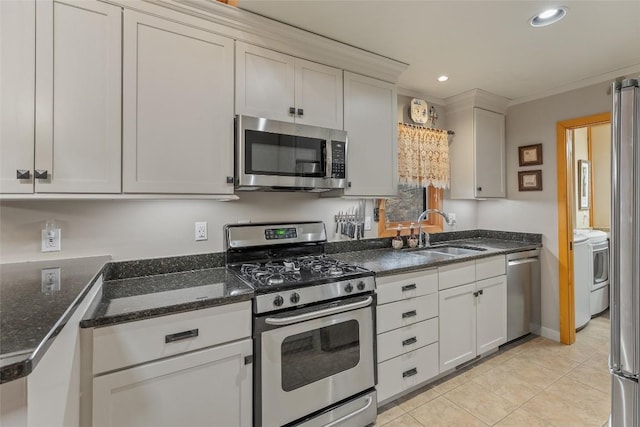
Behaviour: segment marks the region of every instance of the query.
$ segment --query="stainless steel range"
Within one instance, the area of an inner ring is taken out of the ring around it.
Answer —
[[[339,262],[323,254],[326,232],[323,222],[279,223],[226,225],[224,229],[227,267],[255,289],[254,309],[254,427],[288,426],[365,426],[375,422],[377,410],[375,390],[375,280],[372,272],[359,267]]]

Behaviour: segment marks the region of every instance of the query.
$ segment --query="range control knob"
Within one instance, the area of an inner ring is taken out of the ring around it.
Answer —
[[[351,283],[347,283],[344,288],[345,292],[347,293],[351,293],[353,291],[353,287]]]
[[[279,307],[283,305],[284,301],[283,297],[279,295],[277,296],[276,296],[273,302],[274,306]]]
[[[365,283],[362,281],[360,281],[357,285],[357,289],[361,291],[365,289]]]
[[[296,304],[300,301],[300,297],[298,293],[295,292],[291,294],[290,299],[291,303]]]

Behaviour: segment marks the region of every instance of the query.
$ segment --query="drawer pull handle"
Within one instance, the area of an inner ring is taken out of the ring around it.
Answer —
[[[416,310],[411,310],[413,311],[407,311],[409,312],[402,313],[402,319],[416,316],[417,314]]]
[[[198,337],[199,333],[198,329],[192,329],[194,330],[190,330],[173,334],[167,335],[165,337],[165,343],[175,342],[178,341],[191,338]]]
[[[405,371],[402,374],[403,378],[405,378],[413,376],[417,374],[418,373],[417,368],[412,368],[412,369]]]
[[[407,346],[413,344],[417,342],[417,338],[416,337],[412,337],[412,338],[407,339],[401,342],[403,346]]]
[[[403,292],[411,290],[415,290],[417,288],[416,284],[411,284],[403,286],[402,285],[402,290]]]

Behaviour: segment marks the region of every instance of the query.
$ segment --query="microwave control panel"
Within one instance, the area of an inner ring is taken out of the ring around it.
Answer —
[[[337,179],[346,179],[345,173],[346,145],[343,141],[331,141],[332,165],[331,173],[331,177]]]

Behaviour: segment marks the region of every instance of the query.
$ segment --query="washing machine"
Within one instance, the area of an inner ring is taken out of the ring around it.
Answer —
[[[592,283],[590,271],[591,255],[589,244],[589,238],[582,231],[574,230],[574,261],[573,265],[574,277],[574,295],[575,317],[575,324],[576,330],[580,329],[586,325],[591,318],[590,305],[590,298]]]
[[[591,316],[599,315],[609,307],[609,259],[610,259],[608,234],[602,231],[596,230],[586,230],[582,232],[589,238],[589,244],[591,261],[590,266],[591,285],[590,298],[590,312]]]

